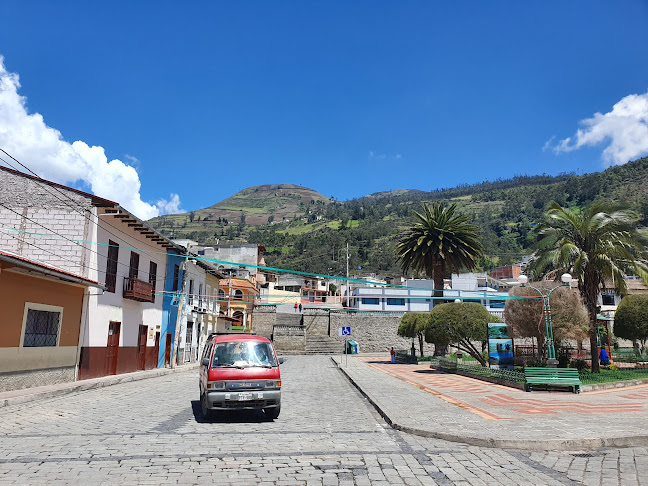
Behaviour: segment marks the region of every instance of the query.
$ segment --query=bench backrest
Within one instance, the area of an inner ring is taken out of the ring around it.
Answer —
[[[555,368],[533,367],[525,367],[524,370],[525,376],[536,377],[548,377],[571,378],[579,379],[579,374],[577,368]]]

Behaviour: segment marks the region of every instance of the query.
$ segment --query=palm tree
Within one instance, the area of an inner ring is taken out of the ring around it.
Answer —
[[[450,272],[461,269],[472,270],[483,252],[483,248],[480,239],[480,228],[468,223],[469,218],[461,214],[456,214],[456,203],[446,207],[444,203],[435,202],[430,209],[426,202],[422,204],[423,209],[422,213],[414,211],[415,222],[399,239],[395,249],[396,257],[400,259],[403,273],[411,269],[422,272],[434,281],[434,297],[443,297],[443,279]]]
[[[590,344],[592,356],[592,372],[599,372],[597,333],[597,301],[601,285],[611,285],[623,295],[626,291],[626,283],[624,278],[628,272],[638,275],[645,281],[648,277],[648,268],[646,260],[646,251],[641,237],[636,230],[637,214],[627,210],[614,210],[602,203],[593,204],[578,214],[562,207],[556,203],[552,203],[546,215],[546,221],[540,225],[537,259],[533,266],[536,273],[550,269],[557,270],[557,274],[563,271],[570,272],[578,281],[578,288],[588,312]]]

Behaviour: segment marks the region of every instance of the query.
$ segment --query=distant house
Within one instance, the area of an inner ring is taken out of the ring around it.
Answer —
[[[2,312],[0,323],[0,391],[4,391],[75,380],[78,369],[80,349],[80,340],[86,300],[90,289],[104,289],[100,283],[38,261],[6,251],[0,250],[0,308]]]
[[[224,316],[235,319],[238,322],[232,322],[235,326],[242,327],[249,332],[253,329],[252,314],[255,302],[259,297],[259,289],[253,282],[247,279],[232,277],[220,280],[218,295],[221,312]]]

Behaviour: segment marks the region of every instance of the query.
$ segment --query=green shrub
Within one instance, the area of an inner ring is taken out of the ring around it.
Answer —
[[[577,360],[572,360],[570,364],[570,368],[576,368],[580,372],[587,369],[589,367],[586,361],[582,359],[575,359]]]

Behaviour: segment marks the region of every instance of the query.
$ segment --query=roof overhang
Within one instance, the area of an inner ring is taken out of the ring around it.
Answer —
[[[48,276],[53,277],[66,282],[79,284],[98,288],[105,289],[105,285],[99,282],[93,280],[87,279],[83,277],[34,260],[29,259],[22,256],[13,254],[0,250],[0,262],[4,262],[9,264],[8,268],[16,267],[39,273]]]

